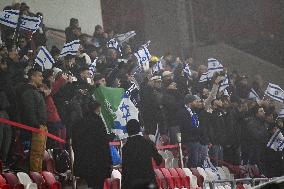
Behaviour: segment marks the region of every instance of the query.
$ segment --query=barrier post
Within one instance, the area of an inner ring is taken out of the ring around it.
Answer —
[[[181,133],[177,133],[177,137],[179,149],[180,159],[181,164],[181,168],[184,168],[183,155],[182,150],[181,137]]]

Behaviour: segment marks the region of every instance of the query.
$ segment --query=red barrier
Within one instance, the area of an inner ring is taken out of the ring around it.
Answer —
[[[0,118],[0,123],[8,124],[8,125],[16,127],[30,131],[36,133],[41,133],[46,136],[52,139],[62,143],[66,143],[65,140],[62,139],[58,137],[47,132],[44,132],[39,129],[23,124],[15,122],[2,118]]]

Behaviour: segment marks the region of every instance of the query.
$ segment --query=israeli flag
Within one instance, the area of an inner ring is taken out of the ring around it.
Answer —
[[[253,88],[250,89],[249,97],[247,98],[255,100],[257,102],[259,102],[261,100],[259,96]]]
[[[59,57],[63,57],[67,55],[76,55],[80,46],[80,40],[74,40],[74,41],[64,44],[63,48],[59,56]]]
[[[89,71],[91,75],[94,75],[96,71],[96,66],[98,59],[98,57],[96,57],[93,62],[89,65]]]
[[[142,48],[141,48],[134,54],[138,61],[141,68],[142,66],[143,70],[148,70],[149,68],[149,62],[151,58],[151,54],[149,53],[148,46],[150,42],[148,42],[144,45],[142,45]]]
[[[277,130],[273,135],[269,141],[267,145],[267,147],[274,150],[275,151],[283,151],[284,145],[284,139],[283,135],[279,129],[277,129]]]
[[[210,159],[208,156],[204,161],[202,166],[204,170],[205,169],[210,169],[210,171],[211,171],[215,174],[216,174],[218,180],[221,180],[221,177],[219,173],[218,174],[218,169],[214,166],[210,160]]]
[[[284,99],[284,92],[280,87],[280,86],[270,83],[269,84],[265,92],[265,96],[266,95],[270,97],[275,100],[283,103]]]
[[[118,49],[119,48],[119,44],[117,40],[115,38],[111,38],[113,39],[109,39],[111,40],[107,42],[107,47],[109,48],[113,48]]]
[[[114,126],[113,133],[114,133],[120,137],[118,138],[123,138],[127,135],[124,134],[127,133],[126,126],[127,122],[132,119],[134,119],[138,120],[138,115],[139,111],[138,110],[130,99],[128,95],[124,95],[118,107],[116,113],[115,111],[116,118],[114,121]]]
[[[189,77],[193,76],[192,75],[192,73],[188,64],[185,64],[184,68],[183,69],[184,76]]]
[[[18,21],[19,17],[19,10],[5,10],[0,12],[0,24],[1,24],[5,25],[9,27],[16,28],[17,26]]]
[[[54,59],[53,58],[45,47],[42,46],[39,51],[35,59],[35,62],[41,66],[43,70],[47,69],[51,69],[55,63]]]
[[[284,107],[282,107],[282,108],[278,114],[278,118],[284,118]]]
[[[33,17],[25,15],[23,15],[22,17],[21,15],[20,28],[31,32],[34,33],[39,29],[41,21],[42,21],[42,18],[40,17]]]
[[[217,72],[223,71],[224,66],[223,68],[223,66],[217,59],[213,58],[209,58],[208,61],[208,77],[211,78],[212,78],[214,73]]]
[[[226,74],[225,78],[226,77],[224,81],[220,84],[219,88],[219,92],[221,92],[225,90],[225,89],[229,87],[229,80]]]
[[[208,76],[208,72],[203,73],[200,77],[199,82],[200,83],[207,82],[209,80]]]
[[[136,83],[131,81],[131,86],[125,91],[125,95],[128,96],[136,107],[138,106],[139,98],[139,87]]]
[[[159,71],[163,70],[163,66],[161,61],[159,61],[161,60],[157,61],[155,65],[154,65],[152,69],[153,73],[157,72],[161,72]]]

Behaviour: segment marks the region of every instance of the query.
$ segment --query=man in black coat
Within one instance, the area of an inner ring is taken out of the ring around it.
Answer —
[[[143,136],[139,135],[140,130],[140,126],[137,120],[132,119],[128,121],[127,125],[126,125],[129,136],[125,145],[123,146],[122,151],[122,189],[128,189],[133,188],[136,184],[148,182],[149,183],[156,184],[155,178],[155,174],[152,165],[152,157],[156,162],[159,166],[162,162],[162,156],[158,152],[156,148],[153,143],[149,140],[145,139]]]
[[[73,139],[74,161],[74,171],[75,175],[80,177],[86,180],[89,187],[96,188],[103,188],[104,181],[106,178],[110,178],[111,168],[112,162],[111,158],[111,154],[109,144],[109,138],[107,134],[106,127],[100,115],[101,105],[97,102],[92,100],[90,101],[85,101],[82,105],[83,118],[78,121],[74,126],[72,132]]]
[[[265,167],[264,163],[265,157],[265,151],[266,145],[268,141],[268,129],[266,128],[264,119],[265,117],[265,112],[263,108],[261,107],[257,107],[255,108],[254,109],[254,114],[252,118],[248,121],[247,126],[247,135],[249,138],[247,146],[248,144],[249,154],[249,160],[251,164],[257,164],[261,172],[264,173],[265,171]]]

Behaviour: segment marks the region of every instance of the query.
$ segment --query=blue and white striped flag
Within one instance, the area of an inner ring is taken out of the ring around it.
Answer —
[[[209,80],[208,76],[208,72],[203,73],[200,77],[199,82],[200,83],[207,82]]]
[[[221,180],[222,179],[219,173],[218,174],[218,169],[214,166],[210,160],[209,156],[208,158],[207,156],[203,163],[202,167],[205,169],[209,169],[215,174],[216,174],[218,180]]]
[[[226,74],[225,79],[226,80],[222,80],[224,81],[220,84],[219,88],[219,92],[221,92],[225,90],[225,89],[229,87],[229,80]]]
[[[140,100],[139,93],[139,87],[136,83],[131,81],[131,86],[125,91],[125,95],[128,96],[136,107],[138,106],[139,98]]]
[[[279,129],[276,130],[276,131],[270,139],[267,145],[267,147],[273,149],[275,151],[283,151],[284,145],[284,139],[283,135]]]
[[[208,78],[212,78],[214,73],[217,72],[223,71],[224,66],[223,68],[223,66],[217,59],[213,58],[209,58],[208,61]]]
[[[157,72],[161,72],[159,71],[163,70],[163,66],[161,60],[157,61],[155,65],[154,65],[152,69],[153,73]]]
[[[59,56],[59,57],[63,57],[67,55],[76,55],[80,46],[80,40],[76,40],[72,41],[68,43],[64,44],[63,48]]]
[[[96,57],[93,62],[89,65],[89,71],[91,75],[94,75],[96,71],[96,66],[98,59],[98,57]]]
[[[41,66],[43,70],[47,69],[51,69],[55,63],[54,59],[53,58],[45,47],[42,46],[39,51],[35,59],[35,62]]]
[[[184,76],[189,77],[193,76],[192,75],[192,73],[188,64],[185,64],[184,68],[183,69]]]
[[[139,66],[143,68],[143,70],[148,70],[149,68],[149,62],[151,58],[151,54],[149,52],[148,48],[147,48],[150,42],[145,43],[147,44],[142,45],[142,47],[135,53],[134,54],[137,59],[139,63]]]
[[[265,92],[265,96],[266,95],[270,97],[275,100],[283,103],[284,99],[284,92],[280,87],[280,86],[270,83],[269,83],[267,88]]]
[[[41,21],[42,21],[42,18],[40,17],[33,17],[25,15],[23,15],[22,17],[21,15],[20,28],[31,32],[34,33],[39,29]]]
[[[5,10],[0,12],[0,24],[1,24],[5,25],[9,27],[16,28],[17,26],[19,15],[19,10]]]
[[[252,99],[256,101],[257,102],[259,102],[261,100],[259,96],[253,88],[251,88],[250,91],[248,99]]]

